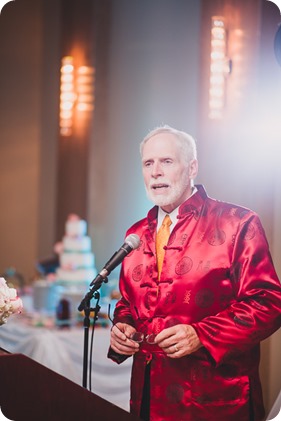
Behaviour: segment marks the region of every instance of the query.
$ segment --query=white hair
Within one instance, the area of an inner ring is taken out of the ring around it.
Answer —
[[[197,151],[195,139],[189,134],[183,131],[178,130],[167,125],[157,127],[149,132],[144,138],[140,144],[140,149],[141,157],[143,154],[143,148],[146,142],[154,136],[162,133],[166,133],[174,135],[178,142],[183,156],[187,163],[194,159],[197,159]]]

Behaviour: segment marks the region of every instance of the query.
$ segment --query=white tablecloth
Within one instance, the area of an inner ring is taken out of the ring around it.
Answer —
[[[66,330],[54,328],[50,329],[39,327],[34,327],[25,323],[21,316],[10,316],[7,324],[0,326],[0,347],[1,347],[12,353],[21,353],[31,358],[80,385],[82,385],[83,369],[84,327],[77,327]],[[107,328],[96,327],[94,336],[92,366],[91,376],[92,380],[92,392],[128,411],[129,409],[129,388],[132,359],[130,358],[119,366],[107,358],[107,352],[109,344],[109,338],[110,330]],[[89,330],[89,343],[91,340],[91,330]],[[89,381],[87,378],[87,384],[89,388]]]

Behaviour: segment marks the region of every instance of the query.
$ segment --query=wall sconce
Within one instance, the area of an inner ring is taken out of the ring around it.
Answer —
[[[60,84],[60,134],[63,136],[70,136],[73,132],[74,124],[78,128],[83,126],[83,123],[90,117],[92,112],[94,109],[94,94],[95,68],[88,66],[81,66],[75,69],[73,57],[69,56],[62,57]]]
[[[73,111],[74,105],[76,98],[74,87],[74,74],[73,57],[67,56],[62,58],[61,74],[60,81],[60,132],[62,136],[67,136],[71,135],[72,131],[73,119]]]
[[[222,119],[225,104],[226,88],[226,76],[230,74],[231,70],[231,62],[227,56],[227,36],[224,18],[217,16],[212,17],[211,38],[210,68],[209,95],[209,119]]]

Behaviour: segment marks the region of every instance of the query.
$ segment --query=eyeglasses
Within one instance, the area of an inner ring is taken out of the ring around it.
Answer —
[[[152,333],[152,334],[145,335],[144,333],[136,331],[136,332],[133,333],[127,338],[132,340],[135,342],[140,343],[145,342],[151,345],[156,344],[155,340],[156,334]],[[110,315],[110,310],[111,306],[109,302],[108,309],[108,317],[111,322],[113,326],[115,326],[120,330],[116,324],[115,325]],[[136,311],[138,315],[137,308],[136,310]]]

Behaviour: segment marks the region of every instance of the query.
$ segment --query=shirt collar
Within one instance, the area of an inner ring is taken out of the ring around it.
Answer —
[[[157,232],[160,227],[161,226],[164,219],[167,214],[169,215],[172,222],[172,223],[170,226],[170,233],[178,221],[178,219],[177,217],[180,205],[179,206],[172,211],[173,212],[168,213],[159,207],[158,209],[157,228]],[[197,192],[197,187],[194,186],[191,194],[187,200]]]

